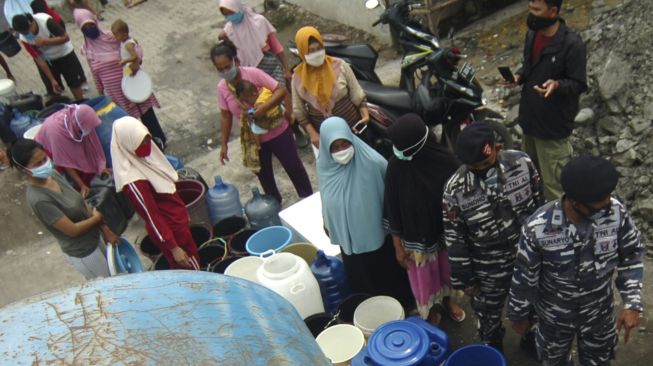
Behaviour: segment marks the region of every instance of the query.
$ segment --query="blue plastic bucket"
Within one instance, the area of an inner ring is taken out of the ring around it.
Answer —
[[[115,259],[117,267],[119,273],[136,273],[143,272],[142,264],[139,257],[137,253],[131,244],[125,239],[121,237],[121,244],[117,246],[114,246]]]
[[[444,366],[506,366],[506,361],[500,352],[490,346],[483,344],[471,344],[463,347],[453,352]]]
[[[246,251],[252,255],[258,256],[267,251],[272,250],[277,252],[289,244],[292,239],[292,232],[288,228],[281,226],[272,226],[265,228],[258,231],[249,238],[246,243]]]

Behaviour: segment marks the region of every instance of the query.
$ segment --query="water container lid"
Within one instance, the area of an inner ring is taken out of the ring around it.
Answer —
[[[430,345],[430,340],[426,331],[415,324],[407,321],[392,321],[385,324],[378,328],[372,335],[368,343],[368,348],[367,352],[375,364],[384,365],[411,366],[416,366],[420,364],[428,354]]]

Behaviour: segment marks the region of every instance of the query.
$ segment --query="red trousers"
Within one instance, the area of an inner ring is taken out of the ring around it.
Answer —
[[[124,186],[123,191],[132,204],[135,210],[144,221],[149,236],[153,243],[158,246],[168,261],[172,269],[178,269],[182,268],[174,259],[171,251],[174,247],[178,246],[199,262],[198,250],[191,233],[189,215],[183,202],[177,193],[171,194],[165,194],[157,193],[148,180],[139,180]]]

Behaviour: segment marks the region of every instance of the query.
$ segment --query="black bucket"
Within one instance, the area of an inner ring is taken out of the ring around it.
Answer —
[[[355,293],[357,294],[352,294],[345,298],[342,302],[338,307],[338,323],[343,324],[353,324],[354,313],[357,307],[364,301],[373,296],[369,294],[359,293]]]
[[[222,260],[225,254],[225,249],[222,245],[213,244],[202,247],[198,252],[200,260],[200,265],[202,270],[209,270],[212,265]]]
[[[145,236],[140,242],[140,251],[153,262],[156,262],[158,258],[161,254],[161,250],[154,243],[149,236]]]
[[[210,269],[210,271],[214,273],[223,274],[226,269],[230,264],[239,259],[241,258],[239,257],[230,257],[225,259],[224,259],[219,262],[215,263]]]
[[[247,229],[239,232],[230,239],[228,245],[229,253],[234,256],[238,256],[240,257],[244,256],[248,256],[249,254],[246,249],[246,245],[247,241],[253,234],[257,232],[257,230],[251,229]]]
[[[211,235],[208,229],[203,226],[197,225],[194,225],[190,226],[191,235],[192,235],[194,241],[198,248],[203,244],[210,240],[211,239]]]
[[[154,270],[170,270],[171,268],[169,263],[167,259],[164,255],[161,255],[156,261],[154,266]]]
[[[231,237],[246,227],[247,222],[244,218],[236,216],[232,216],[221,220],[216,223],[213,227],[213,236],[216,238],[220,237],[227,239]]]
[[[17,40],[10,31],[5,31],[0,33],[0,49],[6,56],[11,57],[15,56],[21,49],[21,47]]]
[[[335,321],[332,322],[333,318],[332,314],[324,312],[325,313],[318,313],[307,317],[304,321],[307,326],[314,337],[316,337],[323,331],[330,326],[338,323]]]

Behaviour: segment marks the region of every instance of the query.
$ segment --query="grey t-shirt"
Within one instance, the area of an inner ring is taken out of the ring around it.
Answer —
[[[81,195],[76,191],[72,187],[60,174],[54,173],[52,177],[58,183],[61,188],[62,192],[55,192],[47,188],[30,185],[28,185],[26,193],[28,203],[37,217],[46,227],[58,241],[61,248],[64,253],[70,256],[80,258],[88,256],[97,248],[100,237],[99,226],[78,237],[71,237],[64,234],[52,226],[62,217],[66,216],[74,223],[85,220],[90,217],[88,210]]]

